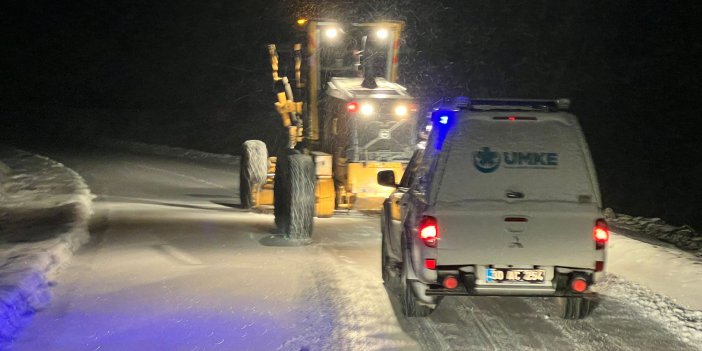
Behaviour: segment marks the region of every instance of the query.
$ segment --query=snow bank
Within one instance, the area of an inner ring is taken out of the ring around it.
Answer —
[[[16,149],[0,146],[0,242],[0,349],[4,349],[33,313],[47,306],[50,301],[50,288],[58,272],[67,264],[74,251],[89,240],[88,221],[92,212],[92,196],[86,184],[78,174],[61,164],[44,157],[35,155]]]
[[[687,309],[682,307],[666,296],[653,291],[645,287],[621,278],[615,274],[607,274],[604,279],[598,282],[598,289],[601,294],[615,296],[619,298],[624,302],[639,307],[649,317],[658,321],[685,342],[695,345],[702,345],[702,311]]]
[[[702,311],[702,299],[700,299],[700,291],[702,291],[702,260],[692,254],[671,246],[651,244],[613,233],[610,240],[608,249],[607,272],[613,273],[628,280],[644,286],[658,293],[669,297],[684,308]]]
[[[648,218],[632,216],[624,214],[616,214],[611,209],[607,209],[606,213],[607,221],[614,230],[619,231],[623,234],[629,234],[651,239],[655,239],[672,244],[684,250],[689,251],[702,258],[702,235],[689,226],[676,227],[668,224],[659,218]]]
[[[124,150],[134,152],[173,157],[185,158],[198,161],[206,161],[213,162],[236,165],[238,166],[240,161],[240,157],[232,155],[212,153],[184,148],[150,144],[139,142],[112,139],[108,138],[103,138],[98,142],[99,146],[114,149]]]
[[[702,300],[699,295],[702,290],[702,251],[699,245],[702,241],[702,237],[688,226],[680,227],[671,226],[656,218],[651,219],[614,213],[611,209],[606,209],[605,215],[613,233],[609,243],[606,278],[598,283],[597,289],[603,294],[616,296],[644,311],[650,317],[656,319],[686,342],[702,345]]]

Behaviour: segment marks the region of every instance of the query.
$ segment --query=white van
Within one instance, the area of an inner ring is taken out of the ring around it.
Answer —
[[[433,110],[431,121],[431,132],[424,149],[416,152],[398,185],[391,170],[378,173],[378,184],[396,187],[396,191],[385,201],[382,219],[382,265],[384,281],[388,284],[395,278],[399,278],[404,313],[409,316],[426,316],[435,308],[443,296],[470,295],[499,296],[551,296],[563,298],[563,318],[576,319],[588,316],[592,306],[590,288],[604,269],[609,232],[603,217],[601,199],[595,171],[587,145],[576,117],[566,111],[568,100],[532,100],[480,99],[471,101],[463,98]]]

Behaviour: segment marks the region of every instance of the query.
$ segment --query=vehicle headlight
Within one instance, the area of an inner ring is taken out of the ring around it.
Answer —
[[[394,114],[399,117],[406,117],[409,111],[407,106],[405,105],[396,105],[394,109]]]
[[[361,114],[365,116],[369,116],[373,114],[374,112],[374,106],[370,104],[362,104],[360,108],[360,110]]]

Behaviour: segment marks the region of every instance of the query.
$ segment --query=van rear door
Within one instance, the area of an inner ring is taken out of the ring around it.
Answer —
[[[508,116],[485,112],[477,112],[459,121],[449,135],[444,146],[438,169],[441,174],[436,178],[432,191],[435,195],[434,216],[439,220],[440,236],[437,262],[442,265],[482,264],[489,265],[533,265],[579,267],[593,267],[601,252],[596,252],[592,233],[595,222],[600,217],[599,192],[588,149],[575,116],[563,113],[534,113],[523,116]]]

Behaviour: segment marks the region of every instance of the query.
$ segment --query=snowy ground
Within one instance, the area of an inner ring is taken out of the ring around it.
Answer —
[[[211,153],[195,150],[162,145],[157,145],[131,141],[106,138],[101,138],[98,145],[111,150],[118,150],[155,155],[188,159],[196,161],[221,163],[239,166],[240,157],[232,155]]]
[[[498,298],[447,298],[433,315],[425,319],[402,318],[395,292],[386,290],[380,278],[378,218],[358,215],[316,220],[313,245],[302,247],[279,247],[272,216],[242,211],[236,205],[238,180],[236,164],[97,151],[51,155],[81,173],[97,195],[91,231],[92,242],[79,251],[56,285],[53,306],[36,316],[14,345],[14,350],[360,350],[565,350],[700,350],[702,343],[702,316],[697,304],[702,267],[694,256],[666,246],[645,243],[614,234],[609,251],[609,276],[599,287],[601,295],[599,306],[590,318],[582,321],[563,321],[555,316],[557,307],[552,299]]]
[[[4,348],[35,312],[46,307],[50,301],[49,286],[56,280],[57,274],[68,262],[73,252],[88,239],[87,224],[91,211],[91,195],[81,177],[71,170],[49,159],[11,148],[0,146],[0,349]]]

